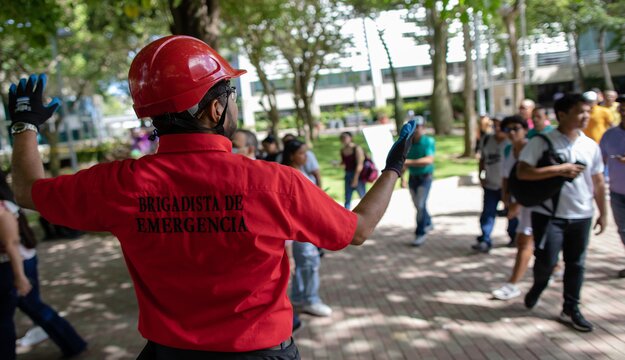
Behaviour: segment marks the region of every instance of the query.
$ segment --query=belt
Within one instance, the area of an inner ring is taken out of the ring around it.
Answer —
[[[269,348],[263,349],[261,350],[280,350],[285,349],[290,346],[293,342],[293,338],[291,336],[290,338],[286,340],[278,345]]]

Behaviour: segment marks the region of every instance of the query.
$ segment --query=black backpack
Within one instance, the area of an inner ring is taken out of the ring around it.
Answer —
[[[564,183],[570,179],[561,176],[540,180],[521,180],[516,176],[518,161],[513,167],[508,178],[508,187],[510,194],[514,197],[517,202],[523,206],[528,207],[543,205],[546,200],[551,199],[553,204],[552,214],[555,214],[561,189]],[[561,156],[554,151],[553,145],[549,139],[543,134],[537,134],[536,136],[541,138],[547,143],[548,147],[537,162],[536,167],[543,167],[561,164],[567,162]]]

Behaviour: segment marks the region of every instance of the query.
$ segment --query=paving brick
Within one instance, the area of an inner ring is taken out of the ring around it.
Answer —
[[[525,310],[521,298],[503,302],[490,300],[490,290],[502,284],[510,273],[516,250],[504,247],[506,242],[505,221],[497,219],[493,237],[496,246],[489,255],[473,255],[469,249],[479,231],[478,218],[481,207],[481,190],[476,187],[457,187],[451,179],[434,182],[429,202],[435,228],[421,248],[408,246],[414,231],[414,209],[407,190],[395,190],[389,209],[368,243],[360,247],[350,247],[340,252],[328,252],[321,262],[321,298],[334,309],[333,317],[325,319],[303,315],[304,327],[295,337],[303,359],[557,359],[625,359],[625,280],[617,279],[615,274],[625,266],[625,254],[612,221],[604,234],[592,237],[587,257],[586,280],[582,296],[584,315],[596,325],[596,331],[590,334],[581,334],[555,321],[562,304],[562,282],[556,282],[545,291],[538,306],[532,311]],[[45,242],[39,246],[42,297],[66,316],[90,344],[90,351],[78,359],[134,359],[146,342],[137,331],[137,308],[133,290],[117,242],[112,236],[89,234],[77,240]],[[18,359],[30,360],[56,358],[61,354],[49,340],[30,349],[19,349]],[[23,334],[31,324],[19,311],[16,318],[18,334]],[[531,268],[519,286],[525,291],[531,286]]]

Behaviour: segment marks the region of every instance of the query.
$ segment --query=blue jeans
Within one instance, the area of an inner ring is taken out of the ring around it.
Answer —
[[[320,280],[319,279],[319,270],[320,260],[318,248],[314,245],[310,243],[304,242],[293,241],[293,257],[296,265],[291,286],[291,301],[295,304],[308,305],[322,302],[318,294]]]
[[[409,178],[409,188],[411,196],[417,212],[416,221],[417,224],[415,232],[417,236],[421,236],[427,233],[426,229],[432,225],[431,217],[427,210],[427,201],[432,183],[432,174],[425,174],[416,176],[411,175]]]
[[[478,239],[479,242],[485,242],[489,247],[492,246],[491,235],[497,214],[497,206],[501,198],[501,190],[492,190],[484,188],[483,210],[480,219],[480,224],[482,235]],[[507,230],[510,239],[514,239],[516,235],[516,229],[518,225],[518,218],[509,220]]]
[[[18,297],[13,286],[13,274],[9,263],[0,263],[0,275],[2,279],[0,283],[2,300],[0,300],[1,310],[0,328],[2,329],[2,336],[0,336],[0,359],[15,359],[15,333],[13,317],[16,306],[28,316],[37,325],[44,329],[50,338],[61,350],[64,356],[68,357],[82,352],[86,347],[86,343],[66,320],[60,317],[56,311],[46,304],[42,302],[40,297],[37,264],[37,256],[24,262],[24,270],[32,285],[32,290],[24,297]]]
[[[625,194],[622,194],[614,192],[610,192],[610,201],[613,214],[619,235],[624,246],[625,244]]]
[[[365,181],[359,180],[356,188],[350,186],[354,178],[355,172],[353,171],[345,171],[345,184],[344,182],[345,189],[345,208],[349,210],[351,206],[351,202],[353,191],[356,190],[361,198],[365,195],[366,191],[365,186]]]

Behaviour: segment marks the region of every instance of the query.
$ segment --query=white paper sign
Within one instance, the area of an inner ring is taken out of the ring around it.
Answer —
[[[362,131],[371,153],[372,160],[376,165],[380,173],[385,165],[387,156],[394,142],[392,133],[393,125],[378,125],[365,128]]]

